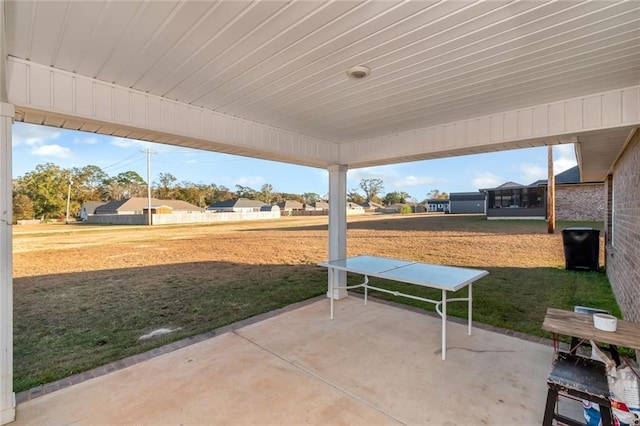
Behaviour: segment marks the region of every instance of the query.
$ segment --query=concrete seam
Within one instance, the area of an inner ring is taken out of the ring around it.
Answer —
[[[278,358],[290,365],[310,376],[332,387],[342,393],[375,410],[403,425],[408,425],[388,412],[378,407],[372,403],[350,392],[346,389],[326,379],[301,365],[280,355],[264,346],[257,343],[249,338],[238,333],[237,330],[233,330],[232,333],[257,347]]]

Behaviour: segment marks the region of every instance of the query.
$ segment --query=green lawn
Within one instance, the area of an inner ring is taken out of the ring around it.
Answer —
[[[170,274],[164,279],[157,280],[153,286],[142,290],[135,286],[136,277],[146,272],[142,270],[128,271],[128,279],[122,279],[120,271],[114,272],[113,277],[88,273],[86,278],[75,277],[71,285],[60,287],[44,287],[21,297],[15,307],[14,332],[14,389],[18,392],[118,360],[190,336],[208,331],[326,293],[326,273],[312,266],[289,266],[265,276],[254,271],[246,276],[237,276],[228,280],[221,280],[217,277],[206,279]],[[181,328],[173,333],[156,337],[141,341],[138,337],[157,328]],[[14,284],[20,286],[20,278]],[[105,281],[116,281],[105,285]]]
[[[293,244],[304,254],[298,262],[266,265],[253,262],[211,261],[29,276],[14,279],[14,387],[18,392],[326,293],[327,270],[316,266],[316,260],[325,260],[318,256],[318,247],[326,241],[326,226],[255,230],[257,236],[270,231],[269,237],[261,242],[285,247],[278,239],[287,240],[287,248]],[[531,267],[514,264],[507,267],[468,265],[488,270],[491,273],[474,284],[474,321],[542,337],[550,336],[540,329],[547,307],[553,307],[571,310],[575,304],[609,309],[614,315],[621,316],[605,273],[564,270],[564,258],[558,258],[554,266]],[[477,238],[495,238],[496,244],[523,242],[523,235],[545,235],[547,224],[541,221],[488,221],[473,217],[381,219],[378,222],[359,222],[349,228],[354,230],[353,244],[369,244],[368,239],[404,220],[404,232],[410,232],[416,242],[421,238],[426,241],[438,232],[439,238],[454,238],[460,247],[478,250],[473,246]],[[440,299],[440,292],[394,282],[371,281],[373,284],[420,296]],[[165,241],[177,235],[184,237],[185,228],[157,229],[158,247],[164,248]],[[432,311],[434,305],[386,294],[371,294]],[[178,329],[176,332],[145,341],[138,337],[154,329],[168,327]],[[449,303],[448,314],[465,318],[467,314],[466,303]],[[568,226],[601,227],[601,223],[558,223],[558,230]],[[239,238],[240,234],[216,235],[215,238]],[[256,236],[247,236],[247,231],[240,231],[248,240],[255,241]],[[451,237],[441,236],[444,227],[449,229]],[[440,244],[438,250],[450,250],[447,244]],[[350,277],[351,284],[361,280],[361,277]],[[544,246],[530,249],[545,252]],[[195,228],[199,234],[208,228]],[[406,222],[414,228],[406,231]],[[557,250],[557,239],[551,249]],[[153,238],[143,241],[149,245]],[[384,240],[392,242],[395,236]],[[315,247],[311,243],[322,241]]]
[[[540,328],[548,307],[572,310],[574,305],[593,306],[609,310],[616,316],[620,317],[620,311],[612,293],[608,279],[604,273],[569,271],[558,268],[486,268],[490,273],[473,284],[473,320],[498,327],[543,337],[551,336]],[[441,291],[373,278],[369,280],[372,285],[380,284],[384,288],[439,300],[441,296]],[[435,312],[433,304],[371,291],[370,295]],[[467,319],[467,304],[451,302],[447,306],[447,314]],[[456,293],[451,293],[449,297],[466,297],[468,291],[464,289]],[[358,278],[354,276],[352,281],[356,282]]]

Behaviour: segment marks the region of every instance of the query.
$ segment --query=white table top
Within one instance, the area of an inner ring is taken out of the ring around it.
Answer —
[[[438,265],[373,256],[362,255],[343,259],[339,259],[321,263],[318,265],[325,267],[357,273],[364,275],[409,283],[422,286],[450,291],[456,291],[489,273],[484,270]]]

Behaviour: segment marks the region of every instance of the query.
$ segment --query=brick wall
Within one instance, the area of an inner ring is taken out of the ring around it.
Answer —
[[[606,262],[608,275],[624,318],[631,321],[640,322],[640,131],[636,131],[634,136],[615,166],[613,176],[613,190],[612,241],[606,248]]]
[[[556,220],[573,220],[596,221],[605,221],[606,202],[605,193],[602,183],[596,184],[556,185],[556,191],[555,210]]]

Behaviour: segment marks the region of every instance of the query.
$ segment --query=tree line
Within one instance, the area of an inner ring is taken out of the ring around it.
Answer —
[[[367,179],[362,179],[359,184],[359,188],[351,189],[347,194],[347,201],[362,204],[367,202],[371,202],[386,206],[397,204],[418,203],[418,200],[403,191],[394,191],[382,195],[384,191],[384,183],[382,179],[376,178],[371,178]],[[445,192],[434,189],[427,193],[425,199],[421,202],[424,203],[429,199],[448,199],[449,195]],[[364,194],[359,193],[360,189]]]
[[[88,201],[107,202],[125,199],[132,197],[147,197],[147,183],[136,171],[127,171],[111,176],[96,165],[90,165],[80,168],[64,169],[52,163],[35,166],[35,169],[13,180],[13,220],[32,219],[56,219],[65,217],[68,203],[70,216],[78,216],[83,203]],[[203,208],[213,203],[241,198],[255,199],[270,204],[275,204],[288,200],[292,200],[312,204],[321,199],[320,195],[315,193],[293,194],[274,191],[272,185],[266,183],[258,190],[236,184],[235,191],[223,185],[196,183],[186,181],[180,182],[170,173],[160,173],[151,186],[151,195],[156,198],[182,200]]]
[[[66,217],[67,207],[70,217],[78,217],[84,201],[109,202],[135,197],[146,197],[148,189],[146,181],[135,171],[127,171],[111,176],[96,165],[90,165],[79,168],[64,169],[52,163],[35,166],[35,169],[13,180],[13,220],[34,219],[57,219]],[[293,200],[306,204],[313,204],[324,199],[320,194],[309,192],[297,194],[275,191],[271,184],[263,184],[259,190],[236,184],[234,190],[222,185],[197,183],[186,181],[178,182],[177,178],[170,173],[160,173],[151,186],[151,195],[156,198],[182,200],[203,208],[218,202],[243,198],[258,200],[268,204],[276,204],[289,200]],[[348,192],[348,201],[360,204],[368,201],[384,205],[415,202],[406,192],[395,191],[382,195],[384,188],[382,179],[362,179],[359,185],[362,195],[357,188]],[[427,198],[448,198],[447,194],[434,190],[427,194]]]

